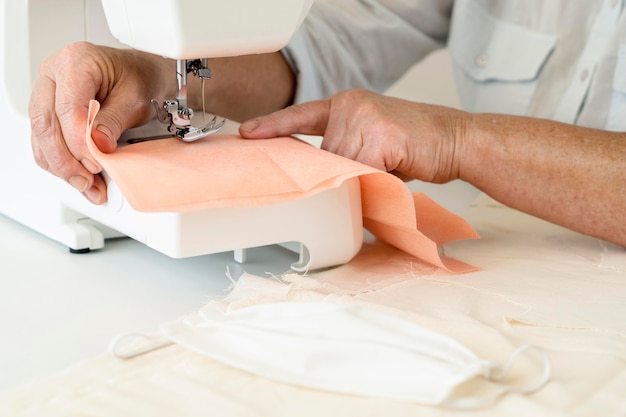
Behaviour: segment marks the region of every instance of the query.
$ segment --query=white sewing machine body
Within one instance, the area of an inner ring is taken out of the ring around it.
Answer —
[[[122,43],[136,49],[175,59],[189,59],[223,57],[278,51],[288,42],[299,27],[307,14],[313,0],[265,0],[261,1],[243,0],[215,1],[203,0],[101,0],[111,33]]]
[[[84,40],[99,44],[122,46],[111,36],[99,0],[28,0],[18,2],[3,0],[0,12],[2,24],[0,66],[3,93],[0,97],[0,119],[6,128],[0,155],[0,213],[5,215],[79,252],[102,248],[107,238],[129,236],[171,257],[187,257],[235,250],[241,261],[241,249],[288,242],[301,242],[299,261],[291,267],[297,270],[316,269],[348,262],[360,249],[363,239],[359,180],[355,178],[345,182],[339,187],[302,200],[275,205],[246,208],[214,209],[180,213],[144,213],[133,210],[113,182],[109,182],[108,202],[101,206],[94,206],[66,183],[39,168],[33,160],[30,142],[30,125],[27,109],[32,84],[42,59],[68,43]],[[292,25],[284,30],[296,30],[303,16],[290,7]],[[162,0],[168,3],[191,3],[184,0]],[[276,15],[278,9],[269,7],[267,15]],[[159,2],[148,1],[150,7],[155,8]],[[234,10],[244,5],[240,0]],[[284,0],[285,4],[291,4],[295,0]],[[159,26],[152,20],[151,26]],[[106,0],[114,3],[120,0]]]

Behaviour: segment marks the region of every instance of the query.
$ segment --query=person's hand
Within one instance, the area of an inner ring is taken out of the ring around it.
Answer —
[[[397,175],[404,179],[413,178],[431,182],[444,183],[459,177],[459,159],[467,113],[446,107],[416,103],[384,96],[363,90],[348,90],[334,95],[329,99],[294,105],[265,116],[249,120],[241,125],[240,133],[244,138],[257,139],[302,134],[323,136],[322,148],[340,155]]]
[[[91,156],[86,146],[85,135],[89,99],[97,99],[102,105],[94,124],[93,140],[102,151],[109,152],[115,149],[117,140],[124,130],[147,122],[153,115],[153,110],[150,106],[150,99],[164,97],[167,83],[164,67],[167,63],[161,58],[135,51],[95,46],[84,42],[70,45],[49,57],[42,63],[38,77],[34,84],[29,105],[32,135],[31,139],[34,158],[40,167],[65,180],[81,192],[94,204],[106,202],[106,185],[100,176],[101,168]]]

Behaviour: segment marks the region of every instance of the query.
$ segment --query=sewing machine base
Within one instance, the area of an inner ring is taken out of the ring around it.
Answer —
[[[363,239],[362,219],[360,199],[360,186],[358,178],[351,178],[336,188],[324,191],[304,199],[266,206],[220,208],[178,213],[145,213],[134,210],[123,197],[114,183],[108,181],[108,202],[101,206],[92,205],[68,185],[62,195],[63,204],[76,213],[82,213],[83,219],[78,214],[70,221],[87,230],[71,249],[74,252],[103,248],[106,237],[128,236],[170,257],[181,258],[235,250],[235,259],[242,262],[245,258],[244,249],[274,244],[298,242],[299,261],[290,266],[294,271],[304,271],[335,266],[350,261],[360,249]],[[285,247],[293,248],[293,244]]]

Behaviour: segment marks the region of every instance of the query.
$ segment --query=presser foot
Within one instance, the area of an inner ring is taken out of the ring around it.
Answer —
[[[192,142],[210,135],[219,131],[225,123],[227,119],[217,120],[217,116],[213,116],[210,122],[204,126],[200,127],[188,126],[178,126],[171,124],[167,129],[180,139],[186,142]]]
[[[210,135],[219,131],[224,125],[227,119],[218,120],[216,115],[206,125],[198,127],[192,126],[190,120],[193,115],[193,110],[184,107],[185,115],[181,117],[178,102],[173,100],[166,100],[162,106],[153,98],[151,101],[155,108],[157,114],[157,118],[161,123],[168,124],[168,131],[178,138],[186,142],[192,142]]]

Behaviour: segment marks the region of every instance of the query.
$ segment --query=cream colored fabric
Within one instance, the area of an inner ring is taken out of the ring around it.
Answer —
[[[482,236],[481,240],[457,242],[446,246],[446,252],[461,260],[476,262],[483,270],[463,275],[451,275],[380,242],[369,242],[351,263],[313,276],[287,275],[281,279],[244,275],[225,299],[210,301],[217,309],[230,310],[266,302],[286,300],[331,301],[341,303],[363,303],[391,314],[396,314],[454,338],[479,355],[504,363],[516,346],[526,343],[540,345],[547,350],[553,365],[552,380],[545,388],[530,396],[511,394],[478,413],[482,416],[622,416],[626,413],[626,287],[625,250],[544,222],[504,207],[487,199],[481,199],[467,217]],[[148,415],[152,417],[221,415],[226,416],[381,416],[454,416],[468,413],[401,402],[326,393],[269,381],[229,367],[173,344],[126,362],[106,354],[85,362],[50,380],[22,390],[0,405],[0,416],[97,416]],[[523,384],[540,372],[539,359],[530,356],[514,368],[512,382]],[[471,384],[465,387],[467,392],[488,391],[484,384]]]

